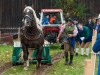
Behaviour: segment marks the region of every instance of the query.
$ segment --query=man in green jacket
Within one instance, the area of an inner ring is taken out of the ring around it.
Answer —
[[[81,25],[83,24],[78,24],[78,29],[81,31],[78,33],[80,38],[82,42],[81,43],[81,54],[83,57],[84,53],[84,47],[86,47],[86,56],[90,55],[89,54],[89,47],[92,40],[92,34],[89,29],[88,27],[84,26]]]

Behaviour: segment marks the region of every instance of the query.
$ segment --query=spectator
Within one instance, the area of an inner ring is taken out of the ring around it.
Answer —
[[[99,50],[100,52],[100,33],[98,33],[96,41],[93,46],[93,50],[95,53],[99,52],[100,54]],[[100,55],[99,53],[99,57],[98,70],[98,74],[96,75],[100,75]]]
[[[81,54],[83,57],[84,53],[84,49],[86,46],[86,56],[90,55],[89,54],[89,47],[92,40],[92,36],[91,32],[88,27],[84,26],[81,25],[83,24],[78,24],[78,29],[81,31],[78,33],[81,40],[82,41],[81,46]]]
[[[76,56],[78,56],[78,51],[80,46],[78,45],[80,45],[80,41],[79,34],[77,34],[76,38],[75,36],[75,41],[76,49],[75,47],[76,51]],[[79,19],[75,18],[73,20],[75,26],[78,27],[78,23],[79,25],[78,21],[78,20]],[[78,31],[79,33],[79,30]]]
[[[89,16],[87,23],[86,21],[86,25],[84,26],[87,26],[90,30],[93,35],[93,31],[94,23]]]
[[[72,65],[73,58],[74,54],[74,48],[75,42],[75,38],[77,34],[78,33],[77,28],[73,23],[73,20],[69,19],[67,24],[66,22],[65,24],[61,29],[59,33],[57,39],[57,41],[58,43],[61,36],[63,33],[64,32],[65,37],[64,42],[64,46],[65,60],[65,65],[70,64],[68,65]],[[70,51],[70,60],[69,62],[68,55],[68,51]]]
[[[98,52],[100,51],[100,32],[97,36],[96,42],[94,43],[93,47],[93,51],[97,53]]]
[[[57,24],[56,16],[54,14],[50,19],[50,24]]]
[[[49,24],[49,15],[47,13],[43,19],[42,24],[42,25],[46,25]]]
[[[98,18],[97,21],[96,25],[94,25],[94,30],[97,30],[97,34],[100,33],[100,18]]]

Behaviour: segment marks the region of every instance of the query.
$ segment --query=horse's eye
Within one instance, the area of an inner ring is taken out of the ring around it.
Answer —
[[[24,22],[24,19],[22,19],[22,22]]]

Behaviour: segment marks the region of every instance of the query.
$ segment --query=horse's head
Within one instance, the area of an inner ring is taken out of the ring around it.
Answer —
[[[36,25],[37,22],[36,21],[37,17],[34,10],[31,6],[28,6],[24,9],[23,13],[24,17],[23,17],[22,21],[25,26],[31,27],[35,25]]]

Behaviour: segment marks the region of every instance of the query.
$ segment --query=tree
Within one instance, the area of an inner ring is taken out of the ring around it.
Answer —
[[[78,17],[80,19],[84,19],[84,18],[86,14],[86,12],[85,12],[87,9],[85,5],[85,4],[75,2],[75,0],[51,0],[55,8],[59,8],[63,9],[64,15],[65,17],[66,13],[69,13],[69,17],[68,15],[67,18],[70,17]]]

